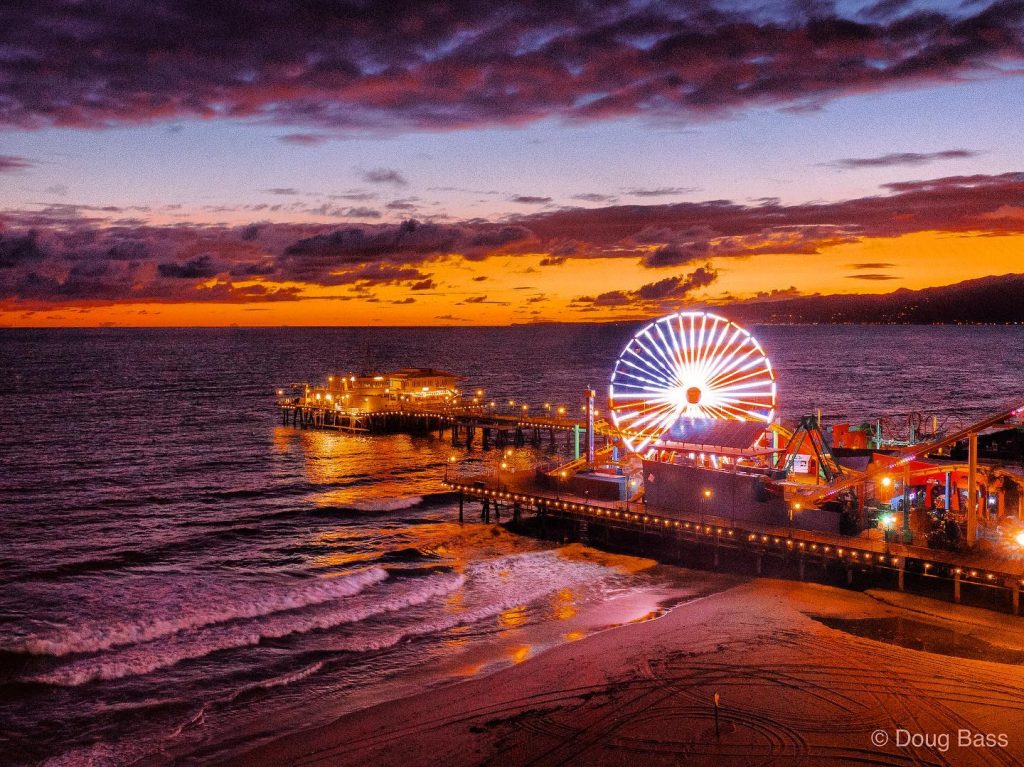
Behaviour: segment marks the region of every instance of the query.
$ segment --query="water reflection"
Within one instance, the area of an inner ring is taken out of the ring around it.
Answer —
[[[525,605],[520,605],[501,612],[498,617],[499,626],[503,629],[512,629],[523,625],[527,619],[527,610]]]
[[[552,595],[552,613],[553,617],[559,620],[568,620],[577,616],[576,597],[572,590],[568,588],[564,588]]]

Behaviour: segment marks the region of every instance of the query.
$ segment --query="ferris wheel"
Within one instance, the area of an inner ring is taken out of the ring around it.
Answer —
[[[721,316],[704,312],[679,312],[662,318],[646,326],[631,339],[616,362],[609,389],[609,403],[612,419],[629,450],[640,453],[663,437],[668,430],[682,418],[772,422],[775,413],[777,389],[771,363],[758,342],[748,331]]]

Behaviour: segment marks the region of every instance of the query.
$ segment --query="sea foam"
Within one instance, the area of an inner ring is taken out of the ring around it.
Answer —
[[[389,573],[382,568],[371,569],[335,578],[306,581],[290,587],[242,595],[230,592],[208,596],[203,602],[190,605],[179,614],[172,617],[154,616],[141,620],[108,624],[90,623],[61,629],[53,634],[30,636],[10,646],[0,648],[4,651],[54,656],[99,652],[118,647],[147,642],[184,631],[241,619],[250,619],[324,603],[355,594],[386,579]]]

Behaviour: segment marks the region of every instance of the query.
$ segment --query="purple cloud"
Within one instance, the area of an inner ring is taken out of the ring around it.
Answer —
[[[964,4],[932,10],[886,0],[858,15],[845,14],[833,3],[746,4],[726,9],[707,3],[610,0],[601,3],[477,2],[470,4],[441,0],[414,11],[402,3],[328,4],[307,0],[289,3],[205,4],[200,11],[179,0],[155,0],[149,3],[42,0],[0,5],[0,78],[5,84],[0,123],[21,128],[72,126],[93,128],[187,117],[247,119],[306,128],[282,135],[280,140],[303,146],[346,131],[374,132],[522,124],[547,118],[588,121],[632,115],[710,118],[755,105],[808,109],[844,95],[975,78],[1013,75],[1024,60],[1024,6],[1016,0]]]

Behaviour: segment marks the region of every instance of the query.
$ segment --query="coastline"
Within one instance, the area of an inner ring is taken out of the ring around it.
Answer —
[[[944,636],[951,631],[953,653],[976,639],[994,652],[1020,649],[1020,620],[918,598],[905,606],[859,593],[814,584],[756,579],[678,604],[656,619],[613,627],[547,650],[523,662],[492,673],[352,712],[325,726],[276,739],[228,761],[224,765],[407,765],[431,762],[455,765],[490,763],[643,763],[745,764],[770,755],[772,764],[865,762],[876,764],[898,764],[944,757],[955,764],[1003,764],[1024,761],[1024,737],[1009,732],[1006,746],[982,747],[957,743],[958,731],[998,735],[1001,720],[1024,713],[1024,666],[917,650],[831,628],[814,617],[857,622],[924,622]],[[943,751],[942,740],[901,746],[896,741],[899,727],[908,732],[946,734],[951,740]],[[713,697],[720,694],[719,733],[716,738]],[[871,743],[877,731],[886,733],[887,744]]]

